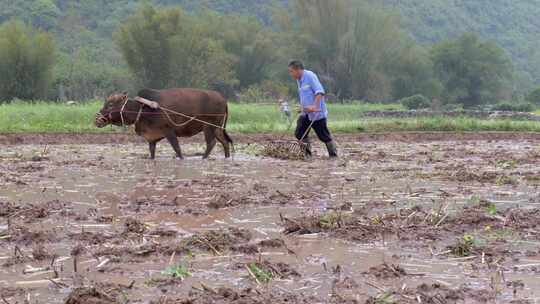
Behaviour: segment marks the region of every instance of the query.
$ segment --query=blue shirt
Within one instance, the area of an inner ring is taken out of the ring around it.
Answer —
[[[308,113],[303,112],[302,115],[307,115],[311,121],[316,121],[322,119],[327,118],[328,114],[324,96],[325,91],[316,74],[308,70],[304,70],[303,74],[300,80],[297,80],[298,87],[299,93],[300,101],[302,108],[306,108],[314,106],[322,112]],[[315,104],[316,95],[322,94],[321,102],[320,106]]]

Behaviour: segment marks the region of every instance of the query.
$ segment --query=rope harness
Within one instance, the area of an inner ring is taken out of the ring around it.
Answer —
[[[161,110],[161,113],[148,112],[143,112],[144,104],[140,103],[139,111],[129,111],[125,109],[129,101],[129,97],[126,96],[122,102],[123,103],[120,111],[110,111],[107,118],[100,113],[98,113],[96,119],[103,121],[103,120],[112,121],[112,113],[119,113],[121,120],[121,125],[122,127],[126,126],[126,122],[124,114],[136,113],[137,115],[134,124],[138,123],[143,115],[160,115],[164,114],[167,119],[170,123],[176,127],[183,127],[194,121],[220,129],[225,130],[225,126],[227,119],[227,114],[195,114],[189,115],[172,110],[165,107],[159,106],[158,109]],[[221,126],[198,118],[196,118],[202,116],[219,116],[223,117],[222,124]],[[175,122],[171,115],[171,114],[189,119],[187,121],[180,123]]]
[[[162,110],[168,119],[170,123],[178,127],[186,125],[193,121],[195,121],[211,126],[224,130],[225,130],[225,124],[227,119],[227,114],[220,114],[200,115],[196,115],[192,116],[188,115],[168,109],[160,106],[159,109]],[[197,116],[220,116],[224,117],[222,126],[217,125],[197,118]],[[183,123],[180,125],[176,124],[171,118],[169,114],[170,113],[190,119],[188,121]]]
[[[123,113],[127,104],[129,100],[128,96],[127,95],[125,97],[124,96],[123,105],[120,111],[121,123],[122,121],[122,127],[126,126],[125,125],[125,121],[124,118]]]

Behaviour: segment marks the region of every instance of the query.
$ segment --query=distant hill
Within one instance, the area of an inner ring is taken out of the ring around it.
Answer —
[[[486,39],[494,40],[510,54],[518,71],[522,71],[527,79],[523,79],[540,85],[540,0],[452,0],[381,0],[385,5],[400,12],[403,17],[403,21],[418,41],[425,44],[430,44],[445,39],[455,37],[464,32],[474,32]]]
[[[0,22],[14,17],[23,19],[46,28],[55,28],[59,23],[61,18],[73,10],[82,16],[87,26],[94,29],[110,29],[110,24],[116,24],[124,18],[132,13],[143,3],[152,3],[165,6],[172,6],[179,5],[190,11],[197,10],[203,8],[208,8],[225,13],[235,13],[247,15],[253,15],[267,22],[270,20],[271,13],[270,6],[286,6],[289,0],[150,0],[146,1],[138,0],[0,0]]]
[[[400,12],[403,17],[403,23],[420,43],[429,44],[448,38],[452,38],[464,32],[477,32],[481,37],[494,40],[510,54],[519,73],[520,85],[529,88],[533,83],[540,86],[540,0],[382,0],[369,0],[375,5],[382,5]],[[21,18],[34,24],[53,31],[59,37],[60,45],[64,47],[73,42],[65,37],[66,27],[66,16],[72,14],[89,30],[95,34],[93,42],[98,41],[112,50],[111,34],[124,18],[134,12],[140,4],[140,0],[0,0],[0,22],[12,18]],[[268,7],[277,6],[286,7],[291,0],[154,0],[153,2],[162,5],[180,5],[189,10],[195,10],[206,7],[223,12],[253,15],[267,23],[271,20],[271,11]]]

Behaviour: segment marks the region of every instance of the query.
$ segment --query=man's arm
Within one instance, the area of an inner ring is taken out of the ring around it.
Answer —
[[[315,104],[312,108],[312,112],[320,112],[322,107],[321,103],[324,95],[320,93],[315,96]]]
[[[322,107],[322,100],[325,94],[325,91],[317,76],[318,75],[312,74],[312,77],[310,77],[311,81],[311,86],[313,91],[315,95],[315,101],[314,106],[309,110],[312,112],[320,112]]]

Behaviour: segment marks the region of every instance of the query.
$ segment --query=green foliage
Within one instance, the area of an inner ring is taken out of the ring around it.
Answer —
[[[156,88],[176,86],[186,86],[225,89],[239,85],[242,89],[260,83],[267,78],[278,58],[274,46],[278,38],[275,32],[254,18],[234,15],[222,15],[213,11],[205,10],[194,15],[187,14],[179,8],[157,9],[151,6],[145,6],[125,22],[116,33],[115,37],[125,59],[141,85]]]
[[[58,27],[62,32],[61,48],[56,60],[54,84],[57,89],[56,96],[58,100],[83,100],[106,96],[115,91],[129,91],[133,85],[133,78],[129,70],[124,64],[120,54],[113,47],[113,43],[110,37],[106,39],[100,37],[97,32],[91,30],[84,20],[91,17],[85,15],[95,10],[86,6],[77,7],[75,3],[71,3],[63,19],[59,23]]]
[[[175,266],[171,266],[164,270],[163,273],[165,275],[172,276],[170,277],[176,278],[185,279],[192,276],[191,272],[190,272],[186,266],[182,265],[177,265]]]
[[[0,96],[1,100],[8,101],[14,98],[29,99],[45,98],[48,93],[54,60],[55,49],[53,39],[49,34],[18,21],[11,21],[4,24],[0,27]]]
[[[501,168],[502,169],[512,169],[516,168],[517,164],[517,161],[515,160],[498,160],[496,163],[497,167]]]
[[[481,41],[475,34],[465,34],[456,40],[443,42],[434,46],[432,50],[432,55],[436,73],[444,86],[443,96],[447,102],[463,104],[466,108],[491,102],[506,97],[506,86],[512,79],[512,69],[511,64],[501,48],[490,42]]]
[[[394,304],[396,303],[393,293],[388,291],[385,291],[378,295],[377,296],[377,297],[372,299],[373,303],[376,304]]]
[[[106,96],[112,92],[119,91],[126,91],[131,88],[132,78],[128,70],[111,64],[105,64],[98,59],[103,49],[98,47],[80,46],[70,56],[66,53],[62,53],[57,56],[57,63],[55,67],[55,85],[58,89],[57,96],[59,100],[77,100],[93,98],[101,96]]]
[[[60,0],[0,0],[0,23],[15,17],[51,33],[58,48],[55,59],[57,63],[51,77],[53,88],[46,93],[53,98],[82,100],[106,95],[113,91],[135,90],[143,86],[155,87],[188,86],[226,90],[232,98],[234,93],[257,87],[266,80],[286,82],[291,96],[297,93],[286,72],[285,63],[292,58],[303,59],[311,69],[317,71],[328,91],[341,98],[384,101],[401,99],[419,93],[429,98],[440,97],[445,102],[469,107],[521,95],[540,82],[540,42],[536,40],[540,7],[526,1],[517,1],[510,7],[502,0],[455,1],[428,0],[257,0],[147,0],[144,7],[136,0],[107,1],[95,0],[76,1]],[[444,71],[439,64],[434,67],[431,45],[457,36],[468,31],[478,32],[482,38],[496,41],[513,59],[518,70],[513,71],[501,51],[480,40],[466,52],[447,52],[461,63],[454,71]],[[455,74],[456,70],[466,67],[466,71]]]
[[[360,0],[296,0],[296,13],[299,18],[298,43],[302,43],[306,59],[315,70],[319,72],[331,90],[344,98],[356,98],[368,100],[380,100],[397,99],[420,92],[435,94],[437,90],[437,83],[433,81],[432,66],[429,56],[402,31],[399,16],[371,6]]]
[[[486,207],[486,212],[490,215],[494,216],[497,215],[497,206],[493,203],[489,203]]]
[[[505,175],[500,175],[496,178],[495,183],[500,186],[503,185],[516,185],[517,183],[518,182],[516,178],[511,176]]]
[[[155,2],[161,5],[181,5],[191,11],[201,10],[201,8],[209,8],[217,11],[221,13],[232,13],[246,15],[253,15],[266,22],[270,22],[271,16],[271,9],[277,6],[284,6],[288,4],[289,0],[255,0],[257,1],[250,0],[203,0],[205,1],[197,0],[159,0]]]
[[[419,94],[417,95],[416,95],[401,99],[400,102],[404,107],[411,110],[424,109],[429,108],[431,105],[430,101],[424,96]]]
[[[248,267],[250,271],[257,280],[258,282],[265,283],[269,283],[273,278],[274,277],[272,272],[265,269],[261,267],[259,267],[258,263],[254,262],[253,263],[249,263],[247,267]]]
[[[54,0],[34,0],[30,8],[30,12],[33,18],[34,25],[47,29],[53,28],[56,24],[60,15],[60,11],[56,4]]]
[[[324,229],[331,229],[339,227],[339,226],[342,222],[342,214],[337,212],[329,212],[320,216],[319,221],[319,226]]]
[[[255,102],[256,103],[264,102],[271,103],[276,103],[281,98],[286,98],[288,94],[288,86],[284,83],[277,81],[265,80],[261,82],[263,83],[253,85],[242,91],[239,97],[239,102],[251,103]]]
[[[507,101],[498,103],[492,107],[492,110],[499,111],[505,111],[524,112],[531,112],[534,110],[534,106],[532,104],[524,102],[505,102]]]
[[[16,18],[40,28],[48,30],[55,27],[61,15],[61,13],[56,0],[7,0],[3,1],[0,1],[0,22],[8,20],[12,18]]]
[[[473,1],[459,0],[455,1],[441,0],[370,0],[375,5],[381,5],[394,8],[401,13],[406,21],[405,26],[414,36],[417,41],[423,44],[430,44],[437,43],[452,37],[457,37],[465,32],[476,32],[484,39],[492,40],[505,49],[506,53],[510,55],[517,69],[516,77],[520,79],[518,89],[522,92],[530,89],[531,84],[540,84],[540,42],[537,37],[540,21],[537,17],[540,13],[540,7],[536,1],[513,1],[511,6],[506,0],[477,0]]]
[[[197,18],[189,15],[179,8],[159,9],[149,6],[145,6],[133,16],[127,19],[115,34],[115,39],[127,63],[140,85],[153,88],[182,87],[208,87],[213,81],[234,81],[234,76],[231,72],[232,61],[219,42],[209,37],[210,31],[196,22]]]
[[[537,106],[540,106],[540,87],[539,87],[529,93],[526,98],[527,101]]]
[[[429,51],[421,47],[416,46],[412,46],[406,51],[399,56],[391,59],[387,63],[387,69],[392,76],[392,94],[394,99],[398,99],[417,94],[421,92],[424,96],[433,97],[439,96],[443,88],[439,79],[435,76],[433,64],[429,55]]]
[[[271,28],[263,26],[256,18],[249,17],[226,15],[218,15],[214,13],[207,13],[200,17],[212,26],[210,35],[214,34],[216,39],[222,42],[224,49],[233,56],[234,60],[233,69],[241,87],[247,87],[261,82],[270,76],[270,72],[279,58],[275,47],[278,36]]]
[[[456,244],[452,246],[451,247],[452,254],[459,257],[465,257],[470,256],[473,252],[476,245],[476,240],[473,235],[469,234],[464,234],[463,237],[458,239]]]

